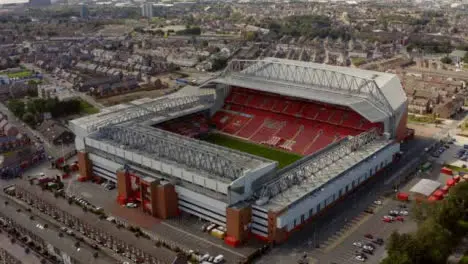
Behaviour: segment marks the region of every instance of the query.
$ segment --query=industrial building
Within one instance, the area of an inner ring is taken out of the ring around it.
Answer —
[[[79,155],[81,180],[100,177],[117,182],[120,203],[131,201],[140,202],[142,210],[156,217],[169,218],[183,211],[227,228],[226,243],[234,246],[246,240],[251,235],[270,242],[283,242],[289,234],[344,197],[393,162],[400,149],[400,142],[407,137],[407,99],[397,76],[392,74],[281,59],[267,58],[259,61],[232,60],[223,73],[197,87],[188,86],[176,93],[155,99],[142,99],[104,109],[101,113],[71,121],[70,126],[76,136],[75,142]],[[300,156],[297,160],[280,169],[278,161],[226,147],[206,140],[213,134],[257,146]]]

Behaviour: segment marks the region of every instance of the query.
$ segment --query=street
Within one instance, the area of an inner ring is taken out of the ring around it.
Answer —
[[[21,246],[17,243],[11,243],[10,239],[6,234],[2,233],[0,235],[0,250],[4,250],[23,264],[35,264],[40,263],[41,259],[41,258],[34,253],[33,252],[27,253],[25,252],[25,248]]]
[[[115,263],[114,259],[107,256],[100,251],[100,257],[96,258],[92,255],[96,251],[84,243],[80,243],[80,247],[78,249],[76,246],[77,239],[66,235],[62,237],[59,236],[60,231],[58,226],[45,218],[39,216],[35,213],[30,213],[26,212],[26,207],[16,203],[13,200],[2,197],[0,199],[0,213],[11,219],[24,228],[35,234],[57,248],[62,252],[66,252],[70,257],[82,263],[104,264]],[[31,220],[29,215],[34,215],[35,219]],[[5,205],[5,201],[9,201],[9,205]],[[48,228],[42,227],[46,224],[48,224]],[[21,208],[20,212],[16,211]]]

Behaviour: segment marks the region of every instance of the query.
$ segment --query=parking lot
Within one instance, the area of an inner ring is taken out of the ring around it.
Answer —
[[[343,240],[333,249],[318,249],[312,252],[313,256],[317,261],[317,263],[334,263],[347,264],[357,263],[362,262],[356,259],[356,251],[360,251],[360,248],[352,244],[356,242],[360,242],[363,244],[369,243],[374,244],[375,250],[372,255],[370,254],[365,254],[367,257],[366,263],[378,263],[383,259],[385,248],[385,244],[389,236],[395,231],[402,233],[415,231],[417,227],[416,223],[412,220],[410,215],[406,216],[403,216],[404,220],[403,222],[397,221],[387,223],[382,220],[384,216],[388,215],[390,210],[405,210],[409,212],[410,208],[403,209],[398,206],[402,203],[389,198],[383,204],[376,207],[373,214],[353,232]],[[382,238],[384,241],[384,245],[380,246],[373,243],[371,239],[365,237],[366,234],[370,234],[375,238]],[[410,204],[404,204],[409,208]]]
[[[468,149],[464,149],[464,145],[468,145],[468,138],[460,136],[453,136],[454,140],[451,144],[446,144],[437,149],[436,149],[431,152],[431,156],[434,158],[437,163],[442,164],[447,164],[459,167],[468,167]],[[460,152],[466,150],[466,152],[462,153]]]

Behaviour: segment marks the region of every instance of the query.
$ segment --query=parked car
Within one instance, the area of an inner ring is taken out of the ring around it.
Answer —
[[[409,211],[403,210],[398,213],[402,216],[406,216],[410,213],[408,212]]]
[[[365,248],[366,248],[370,250],[375,250],[375,246],[373,244],[369,243],[366,244],[362,247]]]
[[[355,246],[360,248],[364,245],[360,242],[353,242],[353,246]]]
[[[380,245],[383,245],[384,244],[384,240],[381,238],[377,238],[372,241],[374,244]]]
[[[359,261],[364,262],[368,259],[367,258],[364,254],[359,254],[355,256],[355,259]]]
[[[365,234],[364,237],[372,240],[374,238],[373,235],[368,233],[369,234]]]
[[[398,216],[394,219],[397,221],[404,222],[404,217],[402,216]]]
[[[375,203],[374,204],[378,205],[382,205],[382,201],[378,200],[377,200],[373,202]]]
[[[382,221],[385,222],[390,223],[394,221],[394,217],[390,216],[383,216]]]
[[[221,255],[216,256],[213,261],[213,263],[218,264],[218,263],[222,263],[224,260],[224,256],[220,254]]]

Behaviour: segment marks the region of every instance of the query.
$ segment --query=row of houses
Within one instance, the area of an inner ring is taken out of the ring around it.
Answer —
[[[410,77],[404,77],[404,83],[405,91],[407,95],[409,104],[408,107],[408,112],[422,115],[433,114],[441,118],[450,118],[460,111],[464,105],[465,99],[464,99],[467,93],[464,82],[458,82],[450,80],[426,80]]]

